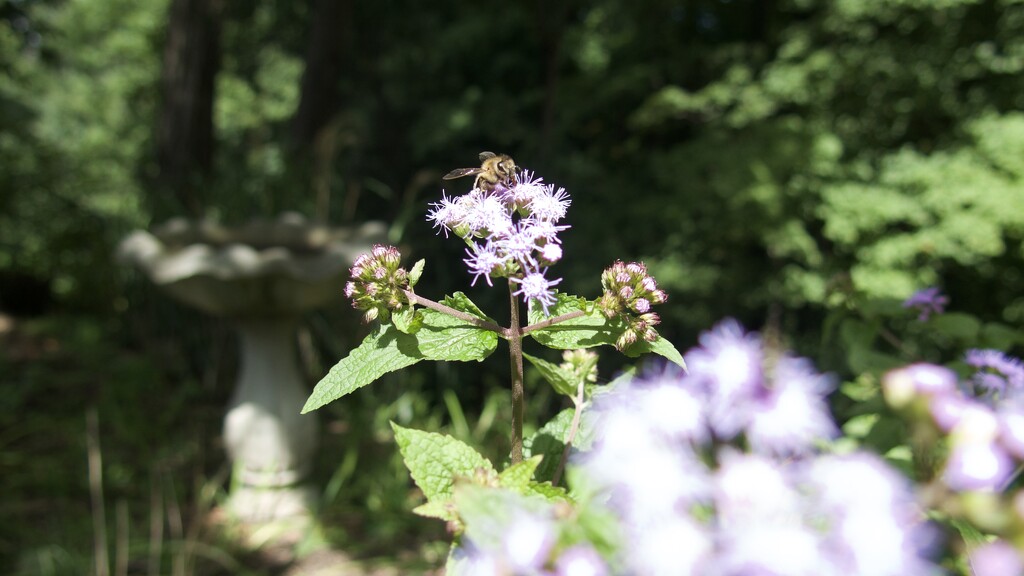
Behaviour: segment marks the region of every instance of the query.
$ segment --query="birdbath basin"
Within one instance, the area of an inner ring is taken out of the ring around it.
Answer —
[[[309,514],[312,490],[301,485],[310,470],[317,439],[317,418],[299,413],[309,393],[294,351],[296,324],[302,313],[341,298],[348,269],[359,255],[387,237],[384,223],[370,222],[351,227],[327,227],[309,223],[296,214],[285,214],[275,220],[255,221],[236,227],[226,227],[212,222],[175,219],[150,231],[133,231],[119,246],[119,258],[141,269],[156,285],[178,300],[211,315],[228,319],[240,334],[241,367],[224,422],[223,437],[235,473],[227,508],[240,520],[260,523]]]

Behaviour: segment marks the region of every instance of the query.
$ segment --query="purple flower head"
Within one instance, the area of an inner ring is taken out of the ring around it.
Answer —
[[[537,248],[535,241],[527,227],[521,223],[493,241],[496,247],[501,253],[506,255],[519,264],[522,269],[537,269],[538,263],[534,254]]]
[[[501,199],[494,195],[487,194],[479,190],[475,190],[469,194],[473,198],[472,209],[466,219],[470,225],[473,235],[484,238],[506,235],[513,228],[514,224],[511,216]]]
[[[832,528],[824,541],[825,548],[836,564],[838,574],[929,574],[933,572],[931,564],[923,557],[931,545],[931,530],[923,521],[923,513],[917,506],[908,481],[876,455],[864,453],[841,456],[831,455],[818,458],[808,466],[804,474],[806,486],[815,497],[812,501],[815,516],[826,519]]]
[[[1024,573],[1024,560],[1015,548],[1003,540],[996,541],[985,544],[969,552],[969,559],[971,571],[974,576],[1003,576],[1020,574]]]
[[[609,574],[607,566],[604,561],[591,546],[577,545],[566,550],[560,555],[555,564],[555,576],[605,576]]]
[[[443,192],[441,202],[433,203],[426,219],[447,233],[451,231],[469,243],[468,257],[464,261],[473,277],[473,285],[483,275],[490,286],[495,276],[524,275],[514,281],[521,285],[517,294],[528,300],[537,300],[547,310],[555,301],[551,288],[561,280],[547,281],[544,275],[547,267],[562,259],[562,251],[558,234],[570,227],[556,222],[564,216],[571,201],[565,190],[544,182],[529,171],[524,171],[508,185],[500,183],[491,190],[473,189],[463,196],[449,197]]]
[[[572,202],[564,188],[559,188],[556,192],[553,185],[548,185],[542,189],[542,193],[533,197],[528,207],[532,217],[539,220],[553,222],[557,222],[566,215],[568,207]]]
[[[618,385],[609,393],[596,398],[594,429],[600,432],[592,450],[573,459],[590,488],[605,492],[610,510],[619,517],[623,539],[620,562],[627,574],[805,575],[809,576],[933,574],[935,566],[927,560],[931,537],[907,480],[877,456],[863,453],[841,456],[815,454],[812,442],[836,433],[823,399],[833,384],[804,360],[783,355],[769,374],[762,374],[760,342],[731,321],[702,336],[702,347],[687,354],[700,365],[701,373],[661,372]],[[708,372],[719,365],[719,356],[736,352],[740,360],[756,359],[756,368],[724,380],[744,384],[729,387],[731,403],[722,404],[722,391],[715,386],[724,378]],[[737,414],[735,439],[722,436],[713,408],[726,406]],[[783,430],[785,422],[797,430]]]
[[[506,529],[503,539],[503,552],[515,573],[530,572],[538,569],[545,564],[556,539],[555,527],[549,519],[523,513],[512,521]]]
[[[560,260],[563,254],[562,248],[558,244],[552,243],[547,244],[541,249],[539,258],[541,265],[547,265],[552,264]]]
[[[754,400],[749,423],[746,429],[746,436],[752,451],[763,454],[792,455],[808,453],[813,449],[815,443],[835,437],[839,432],[831,417],[825,398],[834,386],[831,379],[816,373],[807,360],[783,356],[778,362],[773,377],[772,386]]]
[[[1015,469],[1013,461],[1002,447],[994,442],[977,442],[954,446],[947,460],[943,474],[943,480],[951,489],[959,491],[1000,491]]]
[[[1001,407],[998,416],[1000,430],[999,435],[1000,443],[1014,456],[1018,459],[1024,460],[1024,409],[1019,405],[1009,405]]]
[[[529,272],[522,278],[511,278],[512,282],[519,284],[520,288],[512,294],[517,295],[521,295],[525,301],[534,300],[538,302],[542,307],[546,316],[550,306],[556,303],[553,287],[561,282],[561,278],[549,281],[544,275],[544,272]]]
[[[507,202],[511,204],[516,208],[520,208],[528,206],[536,197],[542,195],[547,187],[543,182],[543,178],[536,177],[532,171],[524,170],[520,175],[516,184],[506,191],[505,198]]]
[[[704,390],[707,396],[708,419],[717,436],[723,439],[730,439],[742,430],[748,420],[748,413],[740,409],[762,387],[762,368],[763,354],[759,338],[753,334],[746,334],[740,324],[734,320],[729,319],[720,323],[713,329],[700,335],[700,347],[688,351],[684,357],[689,372],[688,381]]]
[[[475,285],[475,283],[480,276],[484,276],[489,286],[493,286],[491,279],[491,275],[499,272],[510,263],[511,259],[508,255],[499,255],[497,251],[496,247],[493,243],[489,242],[481,246],[479,243],[474,244],[472,249],[466,249],[471,258],[463,259],[470,271],[474,275],[471,285]]]
[[[921,395],[932,397],[955,393],[957,389],[957,376],[952,370],[938,365],[923,363],[918,363],[887,372],[883,378],[882,385],[884,395],[889,404],[897,408],[901,408],[905,406],[915,398]]]
[[[1020,359],[1007,355],[1000,351],[991,349],[970,349],[965,356],[965,362],[978,370],[972,379],[975,384],[991,397],[995,398],[1018,397],[1024,395],[1024,364]]]
[[[903,302],[903,308],[913,308],[919,311],[918,321],[924,322],[928,320],[931,314],[944,312],[945,308],[948,303],[948,298],[940,292],[938,288],[934,287],[929,287],[916,292]]]

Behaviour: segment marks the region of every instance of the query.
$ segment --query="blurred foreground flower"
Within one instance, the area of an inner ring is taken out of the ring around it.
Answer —
[[[662,373],[631,381],[595,401],[601,437],[591,452],[578,455],[576,462],[594,489],[607,494],[608,505],[620,519],[626,540],[619,550],[625,573],[651,575],[730,574],[825,575],[869,574],[874,575],[928,574],[936,569],[926,558],[930,532],[914,500],[909,483],[875,454],[857,453],[842,456],[816,454],[815,444],[832,438],[838,432],[826,408],[825,396],[832,388],[830,380],[814,372],[808,361],[786,355],[776,360],[772,369],[765,369],[765,351],[756,335],[745,333],[738,323],[728,320],[700,338],[701,346],[685,354],[690,374]]]
[[[883,391],[890,406],[908,412],[920,427],[926,422],[948,438],[948,452],[941,477],[947,486],[956,491],[1001,491],[1012,478],[1016,468],[1024,463],[1024,370],[1019,360],[994,350],[970,350],[966,357],[967,364],[979,369],[970,381],[961,384],[953,371],[945,367],[929,364],[916,364],[888,372],[883,379]]]

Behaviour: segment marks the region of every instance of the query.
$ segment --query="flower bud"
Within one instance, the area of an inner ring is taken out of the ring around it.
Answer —
[[[399,267],[401,255],[398,249],[392,246],[378,244],[373,246],[370,253],[359,255],[350,271],[351,280],[345,284],[344,292],[352,301],[353,307],[366,311],[362,319],[367,323],[377,319],[383,322],[390,321],[390,311],[401,309],[408,302],[404,292],[409,288],[409,279],[407,271]]]

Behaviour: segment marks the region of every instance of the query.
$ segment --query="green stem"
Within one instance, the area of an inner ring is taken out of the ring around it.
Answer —
[[[515,464],[522,461],[523,457],[524,384],[524,373],[522,343],[522,330],[520,326],[520,308],[518,300],[514,294],[515,284],[510,281],[509,286],[511,318],[510,325],[506,334],[509,344],[510,362],[511,366],[512,406],[511,464]]]
[[[584,407],[585,380],[581,380],[578,386],[577,395],[572,399],[574,404],[574,413],[569,432],[566,438],[564,449],[558,466],[554,474],[552,481],[552,486],[558,486],[570,453],[572,445],[579,428],[581,414]]]

